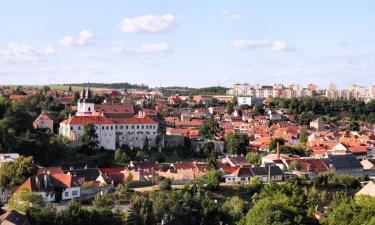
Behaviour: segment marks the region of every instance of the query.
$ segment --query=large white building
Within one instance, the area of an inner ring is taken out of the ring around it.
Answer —
[[[231,90],[230,88],[227,92],[228,95],[240,96],[244,96],[260,98],[266,98],[270,97],[277,98],[289,98],[307,96],[312,96],[313,93],[314,92],[306,88],[302,88],[302,86],[298,84],[294,84],[287,88],[280,84],[276,84],[272,86],[259,86],[259,85],[252,87],[248,84],[235,84]]]
[[[95,104],[90,98],[89,91],[81,91],[81,97],[78,102],[77,112],[77,116],[72,116],[60,123],[59,134],[73,141],[78,142],[84,133],[84,126],[88,124],[94,124],[98,136],[99,146],[109,150],[115,150],[117,146],[122,146],[127,145],[131,148],[143,148],[147,137],[150,147],[155,147],[158,134],[158,126],[157,122],[141,113],[135,117],[131,118],[109,118],[105,116],[95,114]]]

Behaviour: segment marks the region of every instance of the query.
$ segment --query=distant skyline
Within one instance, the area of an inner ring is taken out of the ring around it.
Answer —
[[[358,1],[321,0],[311,1],[274,0],[254,1],[247,0],[239,1],[218,0],[212,1],[141,0],[133,1],[50,1],[44,0],[22,1],[2,1],[0,8],[0,80],[0,84],[58,84],[65,83],[98,82],[113,83],[117,82],[142,83],[151,86],[185,86],[194,87],[223,86],[230,87],[235,83],[266,84],[280,83],[285,84],[299,83],[305,86],[311,82],[322,88],[328,87],[329,83],[335,83],[340,88],[345,88],[353,83],[366,86],[375,85],[375,1],[368,0]]]

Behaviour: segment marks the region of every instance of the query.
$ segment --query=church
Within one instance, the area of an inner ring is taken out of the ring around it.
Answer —
[[[158,134],[158,123],[149,117],[146,116],[141,112],[137,115],[133,117],[108,117],[103,113],[95,109],[96,106],[92,98],[91,92],[89,88],[83,88],[80,94],[80,98],[77,103],[77,112],[75,116],[71,116],[60,123],[59,134],[66,137],[70,140],[78,143],[84,132],[84,126],[88,124],[93,124],[95,127],[99,143],[99,148],[103,148],[109,150],[115,150],[117,146],[121,146],[128,145],[131,149],[136,148],[143,148],[147,138],[150,147],[156,147],[157,145],[156,141]]]

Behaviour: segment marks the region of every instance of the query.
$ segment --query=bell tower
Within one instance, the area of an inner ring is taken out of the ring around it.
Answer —
[[[92,116],[95,111],[95,106],[94,102],[92,98],[92,94],[90,88],[88,87],[85,88],[83,87],[80,93],[80,97],[77,103],[77,116]]]

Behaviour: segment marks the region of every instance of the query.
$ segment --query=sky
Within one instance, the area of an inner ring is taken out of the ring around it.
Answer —
[[[28,1],[10,0],[0,2],[0,84],[53,84],[87,82],[100,82],[111,83],[116,82],[143,83],[152,87],[161,86],[178,86],[203,87],[219,85],[229,87],[235,83],[268,84],[280,83],[287,84],[298,83],[304,85],[313,83],[324,89],[332,82],[343,88],[354,83],[367,86],[375,85],[375,1],[371,0],[354,1],[350,0],[316,0],[312,1],[284,0],[241,1],[233,0],[132,0],[100,0],[61,1],[39,0]]]

